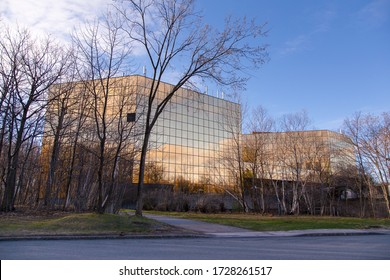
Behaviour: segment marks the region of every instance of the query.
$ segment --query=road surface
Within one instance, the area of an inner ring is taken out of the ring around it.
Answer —
[[[218,259],[223,260],[235,259],[240,260],[249,259],[284,260],[314,260],[325,259],[336,260],[340,259],[349,260],[363,259],[367,260],[390,260],[390,235],[356,235],[354,236],[315,236],[283,237],[225,238],[221,237],[203,238],[144,238],[122,239],[62,240],[34,240],[0,241],[0,259],[5,260],[20,259],[27,260],[31,259],[46,260],[75,260],[79,259],[90,260],[126,260],[130,259],[147,260],[159,259],[172,260],[178,259],[183,260],[214,260]]]

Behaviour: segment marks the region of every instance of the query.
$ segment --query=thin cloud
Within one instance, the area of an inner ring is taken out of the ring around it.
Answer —
[[[317,13],[315,17],[316,17],[317,22],[315,25],[315,29],[313,32],[314,34],[317,33],[327,32],[331,30],[332,25],[337,16],[337,14],[336,10],[332,8],[328,8],[321,11]]]
[[[280,53],[282,54],[280,55],[287,55],[308,49],[310,44],[310,40],[308,36],[306,35],[299,35],[293,39],[286,42],[285,43],[283,48]]]
[[[362,27],[371,29],[374,28],[378,28],[384,25],[388,21],[390,14],[390,0],[376,0],[366,5],[353,15],[354,22],[361,28]]]
[[[310,49],[311,44],[313,39],[316,35],[330,31],[333,23],[337,15],[336,11],[332,8],[328,8],[320,11],[312,15],[312,23],[313,21],[312,28],[305,34],[301,34],[292,39],[285,42],[283,47],[280,52],[281,55],[287,55],[298,52],[304,51]]]

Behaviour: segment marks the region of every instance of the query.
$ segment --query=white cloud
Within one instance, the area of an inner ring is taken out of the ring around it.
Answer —
[[[81,28],[86,21],[93,21],[99,17],[109,9],[112,4],[121,4],[112,0],[0,0],[0,22],[14,28],[18,26],[22,28],[26,27],[36,35],[41,36],[50,35],[60,41],[65,43],[69,41],[69,35],[76,29]],[[139,57],[145,55],[143,47],[139,44],[132,44],[132,55]]]
[[[49,0],[1,0],[2,2],[0,9],[0,17],[4,23],[12,26],[17,25],[28,28],[39,34],[51,34],[56,37],[65,39],[75,26],[76,27],[86,20],[92,20],[107,9],[108,5],[113,2],[110,0],[55,0],[57,1]]]

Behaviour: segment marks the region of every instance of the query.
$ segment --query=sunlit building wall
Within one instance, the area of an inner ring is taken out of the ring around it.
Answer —
[[[232,135],[241,133],[241,113],[239,104],[217,97],[185,88],[180,88],[167,105],[153,128],[149,143],[149,148],[147,156],[145,180],[149,183],[155,183],[174,184],[178,181],[185,181],[197,188],[204,186],[213,186],[231,184],[229,175],[221,161],[221,153],[226,150],[225,145]],[[139,155],[146,118],[146,108],[152,80],[146,77],[134,75],[114,78],[110,79],[107,103],[107,147],[116,148],[118,136],[118,122],[132,131],[126,142],[129,152],[123,151],[127,158],[128,165],[133,165],[132,181],[137,184],[138,176]],[[96,134],[96,125],[95,118],[100,117],[103,104],[103,89],[98,80],[95,85],[93,81],[84,81],[71,84],[60,84],[52,87],[51,92],[53,96],[62,92],[66,89],[70,91],[65,118],[67,123],[67,132],[63,134],[61,139],[63,146],[71,143],[80,115],[83,119],[78,143],[91,150],[99,147],[99,140]],[[53,142],[54,136],[50,127],[56,127],[60,109],[60,102],[53,102],[46,113],[46,122],[44,142],[44,149],[49,153]],[[167,83],[160,83],[157,96],[157,104],[166,96],[173,86]],[[96,105],[100,112],[96,116],[95,111]],[[128,154],[134,158],[131,163]],[[126,119],[128,114],[132,114],[130,119]],[[95,91],[95,97],[90,93]],[[45,161],[49,161],[48,155]]]
[[[346,167],[351,166],[355,166],[354,149],[350,139],[344,135],[339,133],[327,130],[310,130],[306,131],[276,132],[254,132],[251,134],[246,134],[242,136],[243,146],[243,154],[244,160],[249,169],[253,164],[257,165],[258,172],[257,177],[276,180],[317,180],[319,176],[336,174]]]
[[[231,138],[233,134],[241,133],[240,121],[241,117],[240,105],[230,101],[184,88],[181,88],[172,98],[158,120],[152,132],[147,159],[147,167],[158,168],[163,172],[162,182],[173,183],[179,180],[184,180],[197,185],[221,185],[231,182],[227,171],[221,161],[221,154],[224,150],[225,141]],[[142,127],[146,121],[145,106],[148,101],[148,92],[152,80],[141,76],[128,77],[137,80],[137,115],[141,115],[137,125]],[[173,86],[162,82],[159,88],[159,92],[157,96],[158,102],[163,99]]]

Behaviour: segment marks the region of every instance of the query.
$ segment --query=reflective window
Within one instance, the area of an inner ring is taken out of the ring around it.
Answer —
[[[233,130],[240,131],[239,122],[234,125],[231,120],[232,116],[239,116],[240,109],[239,105],[228,101],[211,96],[198,93],[186,89],[182,89],[173,97],[153,129],[152,134],[150,139],[151,143],[147,160],[163,164],[164,174],[164,183],[172,183],[180,177],[185,178],[193,183],[198,183],[203,178],[211,178],[212,182],[216,184],[221,181],[228,181],[228,173],[224,171],[223,166],[220,162],[221,149],[225,149],[223,142],[227,142],[230,135],[227,130],[229,126],[233,126]],[[160,89],[159,96],[161,99],[172,86],[162,83]],[[144,77],[137,77],[139,84],[147,84]],[[138,96],[139,104],[146,104],[147,100]],[[138,107],[136,112],[142,116],[142,110]],[[216,172],[214,171],[217,166],[221,169]],[[141,121],[138,125],[142,125]]]

